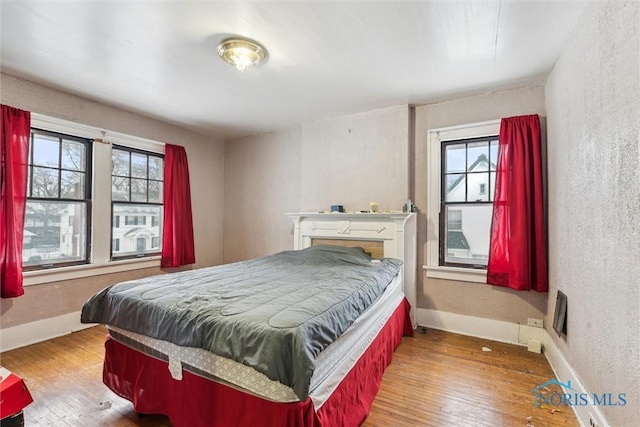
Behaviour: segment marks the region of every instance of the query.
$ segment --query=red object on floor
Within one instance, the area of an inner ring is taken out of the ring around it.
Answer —
[[[322,427],[359,426],[366,418],[379,388],[384,370],[391,362],[394,349],[400,344],[403,335],[413,335],[409,314],[410,305],[405,299],[398,307],[369,347],[326,402],[316,411],[310,398],[303,402],[285,403],[275,402],[241,392],[230,386],[212,381],[183,370],[182,380],[173,380],[166,362],[141,353],[107,337],[103,376],[104,383],[117,394],[132,402],[137,412],[147,414],[163,414],[168,416],[173,426],[206,427],[248,426],[311,427]]]
[[[32,397],[22,379],[5,368],[0,367],[0,394],[1,398],[0,413],[0,419],[4,419],[20,412],[25,407],[33,401]]]

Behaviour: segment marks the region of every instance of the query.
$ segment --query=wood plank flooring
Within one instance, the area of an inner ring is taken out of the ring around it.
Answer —
[[[528,352],[526,348],[429,329],[426,333],[417,332],[414,338],[404,338],[384,376],[381,387],[369,416],[363,425],[367,427],[414,426],[462,427],[531,426],[537,427],[574,426],[578,424],[570,408],[551,414],[545,409],[534,409],[532,389],[552,378],[553,374],[543,355]],[[170,426],[168,420],[161,416],[138,417],[129,402],[115,395],[101,381],[103,346],[106,330],[99,326],[41,343],[0,354],[0,364],[25,379],[35,401],[24,410],[26,427],[77,426],[82,427],[105,426]],[[491,348],[491,352],[483,351],[482,347]]]

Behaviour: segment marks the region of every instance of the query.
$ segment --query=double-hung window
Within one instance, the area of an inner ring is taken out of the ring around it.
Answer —
[[[25,270],[37,269],[88,263],[90,258],[91,178],[91,140],[64,134],[36,129],[31,129],[28,164],[27,200],[23,244],[23,263]]]
[[[427,264],[425,268],[427,277],[479,282],[485,282],[489,250],[490,232],[493,210],[493,203],[498,155],[498,137],[500,120],[495,121],[430,130],[428,134],[428,178],[427,193],[428,201],[427,216],[430,232],[427,242]]]
[[[490,230],[493,207],[493,197],[495,185],[498,148],[498,136],[487,136],[483,137],[441,142],[441,186],[439,226],[440,245],[439,265],[475,268],[482,269],[486,268],[488,258]]]
[[[111,183],[112,195],[112,240],[111,259],[155,255],[160,254],[162,225],[163,203],[163,174],[164,160],[163,155],[122,146],[113,146],[112,151]]]
[[[158,266],[160,262],[160,254],[162,243],[164,144],[155,141],[32,113],[28,165],[27,200],[23,241],[23,262],[26,286]]]

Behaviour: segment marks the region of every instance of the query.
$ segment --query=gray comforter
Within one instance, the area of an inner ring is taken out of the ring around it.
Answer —
[[[299,251],[286,251],[271,256],[214,267],[156,276],[117,284],[107,288],[90,298],[83,306],[81,319],[82,323],[104,323],[184,346],[201,348],[252,367],[272,379],[291,387],[303,402],[307,396],[317,354],[335,340],[364,311],[373,303],[401,268],[401,261],[394,259],[371,260],[360,248],[346,248],[331,246],[316,246]]]

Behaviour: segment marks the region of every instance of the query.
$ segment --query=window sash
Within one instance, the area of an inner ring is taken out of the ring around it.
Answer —
[[[29,271],[84,264],[89,263],[91,258],[91,231],[92,205],[91,192],[92,170],[92,142],[88,139],[32,127],[30,138],[28,166],[27,209],[25,220],[25,231],[23,239],[23,271]],[[79,181],[71,181],[71,185],[78,187],[71,193],[63,187],[65,176],[76,176]],[[48,224],[56,215],[59,219],[58,223]],[[44,188],[34,191],[34,187],[44,183]],[[71,148],[75,145],[81,149],[78,154]],[[49,178],[55,182],[50,186],[45,185]],[[55,215],[50,209],[58,211]],[[76,219],[76,215],[81,213],[80,217]],[[65,222],[62,217],[67,217]]]
[[[111,240],[119,239],[119,246],[116,250],[112,244],[110,259],[114,260],[155,256],[160,254],[160,246],[153,246],[154,237],[161,243],[162,231],[163,182],[164,160],[164,155],[115,144],[112,148],[111,163],[111,178],[112,192],[111,215],[112,219]],[[159,189],[156,197],[151,197],[153,188]],[[133,236],[126,233],[137,233],[141,236]],[[132,211],[127,211],[127,206],[131,207]],[[124,215],[124,220],[119,219]]]
[[[112,214],[112,221],[111,238],[112,242],[111,253],[111,259],[114,260],[155,256],[161,254],[161,248],[163,224],[162,218],[163,208],[163,204],[151,203],[140,203],[113,201],[111,210]],[[144,235],[146,242],[143,250],[140,250],[137,242],[139,235]],[[114,247],[113,242],[117,239],[119,242],[118,248]],[[152,243],[155,237],[159,243],[156,247]],[[158,217],[157,222],[147,218],[148,217]],[[120,227],[116,227],[115,224],[120,224]],[[127,208],[132,209],[127,212]]]
[[[487,260],[483,254],[476,254],[471,250],[487,246],[490,233],[490,221],[487,227],[486,238],[473,232],[473,249],[466,234],[462,217],[461,215],[458,228],[458,221],[450,225],[448,215],[451,207],[461,212],[474,206],[493,206],[493,193],[491,189],[495,182],[495,164],[497,164],[497,135],[440,141],[440,209],[439,216],[438,265],[448,267],[457,267],[475,269],[486,269]],[[487,168],[479,171],[472,169],[485,163]],[[478,223],[467,221],[467,231]],[[478,191],[477,195],[472,192],[472,186],[477,186]],[[455,153],[455,157],[448,158],[450,153]],[[481,192],[483,183],[485,191]],[[490,190],[486,191],[486,184]],[[474,219],[482,223],[479,218]],[[449,248],[454,245],[458,248]],[[450,255],[457,252],[456,256]],[[475,182],[486,180],[486,182]]]
[[[164,166],[164,156],[159,154],[122,146],[116,144],[112,149],[112,171],[111,175],[112,185],[112,201],[143,203],[163,203],[164,197],[164,184],[163,180]],[[140,169],[140,160],[134,162],[134,158],[140,159],[144,157],[144,170]],[[126,160],[122,157],[125,152]]]

